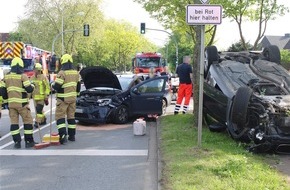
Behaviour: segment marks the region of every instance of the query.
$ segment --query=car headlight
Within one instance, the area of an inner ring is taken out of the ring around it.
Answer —
[[[97,100],[98,105],[101,106],[106,106],[110,104],[112,100],[110,99],[101,99]]]

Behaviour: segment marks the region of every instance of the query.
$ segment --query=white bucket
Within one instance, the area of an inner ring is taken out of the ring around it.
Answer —
[[[145,121],[142,119],[137,119],[133,124],[133,131],[134,135],[138,135],[138,136],[142,135],[141,136],[146,134],[146,121]]]

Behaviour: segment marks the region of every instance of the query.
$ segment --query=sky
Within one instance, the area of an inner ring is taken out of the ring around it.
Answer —
[[[132,0],[103,0],[104,2],[102,6],[103,11],[107,17],[113,18],[121,20],[125,20],[131,23],[139,29],[141,21],[146,23],[146,28],[151,28],[155,29],[164,30],[164,29],[160,23],[150,17],[149,13],[146,12],[142,7],[142,6]],[[18,17],[24,14],[24,8],[25,0],[4,0],[0,3],[2,8],[0,12],[0,32],[8,32],[13,30],[16,28]],[[230,21],[226,19],[223,19],[221,24],[217,27],[216,45],[219,50],[223,50],[239,40],[238,29],[236,23]],[[269,21],[265,35],[273,35],[282,36],[286,33],[290,33],[290,26],[289,21],[290,17],[290,13],[289,13],[282,17],[278,17],[275,21]],[[160,46],[166,43],[168,39],[168,34],[164,32],[154,31],[147,30],[145,36],[147,38],[151,41]],[[253,43],[257,35],[257,23],[249,23],[249,22],[243,25],[243,29],[244,35],[247,41]],[[290,8],[290,0],[278,0],[278,4],[284,4]],[[11,14],[11,10],[13,10],[13,14]]]

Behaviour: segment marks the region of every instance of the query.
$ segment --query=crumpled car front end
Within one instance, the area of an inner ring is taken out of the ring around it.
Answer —
[[[249,130],[248,134],[251,140],[256,144],[250,148],[254,151],[261,152],[273,151],[279,153],[283,153],[290,154],[290,95],[285,95],[283,96],[257,96],[253,97],[249,106],[250,109],[249,120],[252,124],[248,126],[256,126]]]
[[[82,78],[84,85],[84,90],[79,93],[81,94],[77,97],[76,106],[75,119],[82,122],[89,123],[106,123],[110,118],[111,114],[121,102],[117,96],[119,94],[122,92],[121,86],[116,76],[108,69],[104,67],[98,66],[90,66],[92,67],[87,67],[81,70],[80,74]]]
[[[79,97],[77,98],[76,109],[75,118],[80,121],[88,123],[106,123],[110,118],[111,113],[113,113],[117,106],[118,105],[120,105],[120,101],[118,99],[114,94],[118,94],[122,91],[114,89],[106,89],[94,88],[96,89],[92,89],[86,90],[81,92]],[[104,94],[104,91],[106,91],[106,94]]]

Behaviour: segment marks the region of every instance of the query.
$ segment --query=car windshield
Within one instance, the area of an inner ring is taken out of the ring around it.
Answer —
[[[161,66],[160,60],[160,57],[138,57],[137,60],[137,66],[140,67],[147,68],[154,67],[152,68],[159,67]]]
[[[118,79],[120,83],[122,90],[127,90],[130,86],[130,85],[133,80],[133,78],[131,77],[118,77]]]

